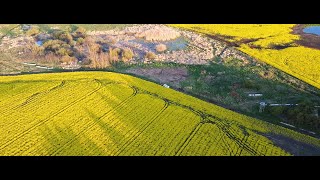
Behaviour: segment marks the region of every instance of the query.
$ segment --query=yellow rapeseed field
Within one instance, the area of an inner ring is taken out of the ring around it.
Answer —
[[[113,156],[120,155],[166,155],[170,156],[181,155],[288,155],[291,154],[277,146],[262,134],[271,134],[280,135],[320,147],[320,140],[301,134],[291,130],[239,114],[234,112],[150,82],[126,75],[108,72],[75,72],[71,73],[63,73],[41,74],[14,76],[0,76],[0,155],[12,155],[16,156],[25,155],[57,156],[64,155],[109,155]]]
[[[244,39],[257,39],[250,44],[262,47],[260,49],[254,48],[250,48],[248,44],[243,44],[238,48],[242,51],[281,70],[298,78],[320,89],[320,51],[315,49],[304,47],[294,43],[294,41],[300,38],[298,35],[291,34],[294,24],[265,24],[261,25],[257,24],[176,24],[172,26],[188,29],[207,34],[215,35],[232,36],[231,38],[224,38],[228,41],[232,42]],[[270,45],[284,45],[290,43],[295,46],[282,49],[269,49]]]

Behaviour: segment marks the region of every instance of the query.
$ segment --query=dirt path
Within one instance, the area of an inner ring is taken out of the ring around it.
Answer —
[[[290,153],[295,156],[315,156],[315,155],[319,156],[320,154],[320,149],[314,146],[295,140],[294,139],[279,135],[268,133],[269,134],[264,134],[262,135],[270,139],[275,145],[280,147]]]

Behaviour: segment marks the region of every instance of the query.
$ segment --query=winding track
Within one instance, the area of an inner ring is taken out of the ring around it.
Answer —
[[[149,121],[142,126],[141,130],[130,138],[126,140],[124,144],[117,150],[113,151],[112,154],[119,155],[122,153],[133,144],[136,138],[140,136],[149,126],[157,120],[160,115],[164,113],[169,106],[177,106],[193,113],[201,120],[193,128],[175,153],[176,156],[180,155],[186,148],[190,142],[204,124],[210,124],[218,127],[220,131],[224,133],[227,136],[221,136],[220,140],[224,143],[221,145],[227,148],[229,152],[229,155],[240,155],[244,149],[252,155],[264,155],[257,151],[246,143],[249,137],[249,133],[247,133],[243,127],[235,122],[232,122],[232,125],[243,130],[243,136],[239,138],[239,134],[233,130],[230,123],[211,114],[206,113],[189,106],[170,100],[159,95],[135,86],[132,86],[122,82],[103,82],[97,79],[86,79],[88,80],[92,80],[96,82],[97,86],[96,88],[73,101],[69,103],[65,106],[52,114],[48,117],[36,123],[35,125],[20,133],[15,135],[9,140],[0,146],[0,151],[16,141],[18,139],[42,125],[50,121],[54,117],[72,107],[78,103],[86,99],[103,88],[117,84],[123,85],[132,89],[132,94],[119,103],[112,109],[106,112],[94,121],[89,121],[82,130],[75,135],[71,140],[59,146],[51,155],[57,155],[76,140],[83,133],[90,130],[96,123],[98,121],[120,108],[125,108],[125,104],[129,102],[134,97],[140,94],[144,94],[163,101],[164,103],[163,107],[157,112],[151,115]],[[15,107],[16,110],[32,102],[37,102],[37,97],[46,95],[53,91],[60,89],[67,83],[62,80],[60,84],[47,90],[36,93],[27,98],[24,102]],[[240,148],[232,149],[228,142],[223,139],[227,138],[235,143]]]
[[[45,123],[51,119],[53,117],[63,112],[69,108],[75,105],[79,102],[82,101],[100,89],[102,86],[101,82],[99,80],[95,79],[95,80],[98,84],[98,87],[89,93],[70,103],[68,105],[54,113],[50,116],[37,123],[37,124],[22,132],[16,135],[10,140],[6,142],[0,146],[0,151],[9,145],[14,142],[25,134],[31,131],[37,127]]]

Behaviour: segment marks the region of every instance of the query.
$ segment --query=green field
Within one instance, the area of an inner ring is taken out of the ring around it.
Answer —
[[[0,155],[42,155],[46,156],[53,155],[110,155],[115,156],[120,155],[164,155],[169,156],[182,155],[231,155],[235,156],[258,155],[288,155],[292,154],[266,137],[278,137],[289,138],[293,141],[320,149],[320,140],[269,123],[245,116],[170,89],[165,88],[150,82],[126,75],[108,72],[75,72],[73,73],[60,73],[11,76],[0,77]]]

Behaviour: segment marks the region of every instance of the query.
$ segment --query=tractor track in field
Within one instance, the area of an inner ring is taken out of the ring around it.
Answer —
[[[26,100],[22,103],[4,111],[0,112],[0,114],[5,115],[7,115],[10,111],[19,109],[19,108],[24,106],[34,101],[34,99],[40,95],[45,94],[47,94],[54,90],[61,88],[63,85],[64,87],[65,82],[64,81],[62,82],[58,85],[48,90],[38,91],[40,92],[35,93],[28,97],[26,97]],[[19,94],[15,95],[11,98],[14,98],[15,96],[19,96]]]
[[[51,119],[52,118],[65,111],[69,108],[73,106],[79,102],[85,99],[96,92],[100,89],[101,89],[102,85],[101,81],[97,79],[93,79],[98,83],[98,87],[94,89],[94,90],[89,93],[70,103],[63,108],[57,111],[50,116],[44,119],[33,126],[26,130],[21,133],[20,133],[15,136],[10,140],[0,146],[0,150],[2,150],[14,142],[19,138],[20,138],[26,134],[30,132],[39,126],[45,123]]]
[[[244,136],[241,141],[242,144],[246,144],[250,135],[247,131],[245,127],[241,125],[239,125],[239,127],[242,131]],[[244,149],[245,148],[241,147],[237,150],[236,155],[239,155],[239,157]],[[239,150],[239,154],[238,152]]]
[[[203,124],[207,123],[216,124],[219,129],[224,133],[226,134],[226,135],[230,140],[235,142],[239,147],[235,153],[234,153],[230,151],[228,152],[232,155],[236,155],[240,148],[240,153],[242,153],[243,149],[247,150],[249,152],[254,155],[259,155],[259,153],[257,152],[252,148],[246,144],[248,137],[244,137],[244,139],[240,139],[235,135],[228,129],[230,125],[226,125],[223,120],[217,117],[212,115],[195,109],[189,106],[178,103],[162,97],[157,94],[153,93],[150,92],[145,90],[139,89],[139,93],[149,94],[150,95],[156,98],[159,98],[169,103],[167,104],[170,105],[175,105],[186,109],[192,112],[198,116],[200,116],[201,120],[205,122],[201,122],[196,126],[188,137],[183,144],[179,149],[176,154],[182,153],[181,152],[180,150],[182,147],[186,148],[183,145],[186,143],[190,142],[190,140],[187,140],[194,137],[197,131],[196,130],[199,125],[199,124]],[[219,121],[220,123],[221,124],[215,123],[212,121],[207,121],[207,117],[208,118],[214,118],[215,121]],[[229,147],[227,150],[231,148],[229,144],[223,141],[225,145]]]
[[[10,99],[15,99],[17,97],[21,96],[21,94],[17,92],[15,93],[17,94],[10,95],[9,92],[11,90],[6,90],[7,95],[6,93],[6,95],[11,96]],[[31,86],[31,88],[34,88],[38,86],[39,85],[33,85],[34,87]],[[1,105],[0,103],[1,106],[0,107],[5,106],[3,104]],[[1,86],[3,84],[1,83],[0,83]]]
[[[200,123],[197,123],[186,139],[185,139],[181,145],[178,149],[176,153],[175,152],[175,156],[180,156],[181,154],[184,150],[189,144],[193,138],[197,133],[203,124],[204,123],[198,122]]]
[[[26,110],[30,111],[34,109],[34,107],[25,107],[24,105],[25,109],[22,110]],[[15,122],[10,122],[12,123],[6,125],[9,125],[5,128],[9,128],[15,125]],[[88,95],[84,95],[82,96],[81,96],[77,99],[80,99],[87,96]],[[24,118],[26,117],[22,114],[18,116],[22,117]],[[94,80],[99,83],[101,81],[98,80]],[[65,107],[71,104],[73,103],[70,103],[65,106]],[[74,102],[78,101],[76,100],[74,101],[72,102]],[[61,89],[59,88],[54,88],[57,89]],[[52,113],[55,114],[55,112]],[[60,109],[61,110],[64,108]],[[11,110],[6,110],[9,111]],[[63,84],[65,84],[64,82]],[[53,87],[52,89],[54,89]],[[21,107],[23,108],[23,106]]]
[[[259,156],[263,155],[264,154],[260,154],[251,147],[246,144],[247,143],[242,142],[242,140],[231,132],[230,129],[232,129],[231,127],[227,128],[225,124],[221,123],[217,123],[219,122],[215,123],[220,130],[224,133],[225,133],[228,138],[233,141],[241,148],[251,153],[252,155]]]
[[[62,82],[61,84],[51,89],[50,91],[46,92],[46,94],[48,94],[53,91],[58,90],[60,90],[66,86],[63,86],[67,83],[63,82],[65,83]],[[20,110],[28,111],[32,111],[33,109],[33,107],[28,107],[26,106],[27,104],[25,106],[21,106],[21,109]],[[98,80],[96,79],[93,81],[100,83],[102,83]],[[73,85],[68,88],[73,88],[71,87],[75,85]],[[77,85],[79,85],[78,83]]]
[[[224,138],[224,134],[219,132],[220,133],[216,136],[219,136],[215,138],[214,141],[216,141],[216,145],[218,145],[214,147],[214,150],[216,150],[219,146],[218,147],[219,143],[224,143],[223,138]],[[207,154],[209,150],[209,149],[207,147],[206,152]],[[214,152],[216,151],[211,151]]]
[[[45,95],[53,91],[58,89],[63,88],[66,82],[67,81],[62,81],[60,84],[48,90],[46,90],[39,92],[36,93],[27,98],[24,102],[19,105],[18,105],[11,110],[15,110],[28,104],[35,101],[37,97],[41,95]]]
[[[89,96],[95,93],[104,86],[115,84],[121,84],[130,87],[133,91],[131,95],[122,101],[114,108],[110,110],[98,118],[97,121],[103,118],[112,112],[116,109],[121,107],[130,100],[130,99],[138,94],[146,94],[151,96],[155,98],[163,100],[165,103],[161,110],[153,115],[150,121],[143,125],[142,129],[128,140],[127,140],[125,144],[120,147],[114,154],[117,155],[121,154],[125,149],[135,142],[134,139],[140,136],[170,105],[174,105],[188,110],[200,117],[200,122],[195,125],[195,126],[188,136],[183,142],[176,152],[174,156],[179,156],[185,149],[189,144],[193,138],[198,132],[202,125],[208,123],[216,125],[225,135],[220,138],[220,139],[229,151],[230,155],[240,155],[244,149],[253,155],[262,155],[246,144],[249,137],[249,135],[244,128],[239,126],[240,129],[243,130],[244,137],[241,138],[236,136],[232,131],[232,127],[224,122],[225,120],[219,118],[210,114],[197,110],[192,107],[176,102],[172,101],[157,94],[144,90],[135,86],[131,86],[125,83],[119,82],[114,82],[102,83],[100,80],[94,79],[98,83],[98,87],[94,90],[76,100],[62,108],[43,120],[44,121],[39,122],[25,131],[15,136],[10,140],[0,146],[0,150],[5,148],[14,142],[19,138],[30,132],[39,126],[47,122],[52,118],[68,109]],[[36,93],[30,96],[26,101],[15,107],[17,109],[26,105],[34,101],[38,96],[47,94],[53,91],[61,88],[65,85],[65,81],[62,81],[60,84],[48,90]],[[92,128],[96,124],[92,122],[71,140],[67,142],[60,147],[51,155],[55,155],[62,151],[65,147],[69,145],[78,137],[84,132]],[[231,148],[230,143],[225,142],[224,140],[225,136],[235,143],[239,146],[235,153],[229,148]]]
[[[155,115],[151,118],[150,122],[146,123],[138,133],[133,136],[128,140],[126,141],[130,143],[126,143],[118,149],[120,149],[120,150],[116,152],[115,151],[115,156],[119,155],[120,154],[128,147],[134,142],[134,139],[139,137],[153,122],[155,122],[160,115],[168,108],[169,104],[167,101],[163,101],[166,103],[164,105],[159,112],[155,113]]]

